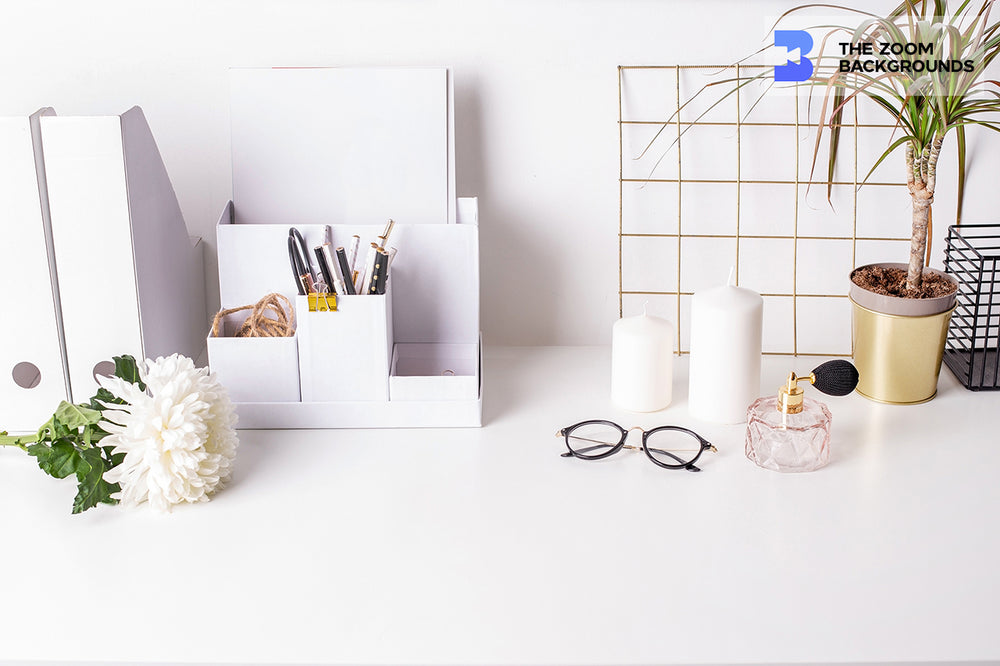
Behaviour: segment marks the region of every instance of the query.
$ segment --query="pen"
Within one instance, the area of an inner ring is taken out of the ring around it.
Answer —
[[[307,272],[314,284],[317,277],[309,258],[308,247],[301,233],[295,227],[289,228],[289,237],[294,239],[297,247],[301,269],[300,274]]]
[[[366,293],[375,295],[379,293],[378,288],[379,278],[385,268],[387,256],[382,250],[377,248],[375,252],[375,262],[372,268],[371,274],[367,281]]]
[[[314,250],[319,268],[326,286],[326,293],[336,290],[335,277],[326,259],[324,251],[324,245],[315,246]]]
[[[387,269],[391,268],[391,265],[397,253],[397,249],[394,247],[390,247],[388,250],[388,256]]]
[[[306,295],[312,292],[315,288],[313,280],[306,265],[305,257],[300,253],[300,247],[292,233],[295,229],[291,230],[287,239],[287,245],[291,269],[292,269],[299,295]]]
[[[387,242],[389,236],[395,224],[394,220],[389,219],[385,229],[382,235],[378,236],[378,238],[381,242],[378,246],[384,248]]]
[[[382,295],[386,293],[389,265],[389,253],[379,250],[376,266],[375,277],[373,281],[373,289],[375,294]]]
[[[360,236],[354,235],[351,240],[351,242],[347,254],[347,258],[351,276],[353,276],[360,240]]]
[[[344,277],[344,283],[347,295],[353,295],[357,294],[355,286],[346,276],[350,274],[350,269],[347,260],[346,253],[343,247],[338,247],[336,250],[337,259],[340,267],[341,273]]]
[[[325,260],[333,275],[335,289],[337,294],[342,295],[347,295],[346,286],[342,278],[339,263],[334,253],[332,244],[327,241],[322,247]]]
[[[357,285],[358,289],[358,293],[369,293],[368,291],[373,273],[378,247],[375,243],[371,243],[367,253],[364,269],[359,276]]]

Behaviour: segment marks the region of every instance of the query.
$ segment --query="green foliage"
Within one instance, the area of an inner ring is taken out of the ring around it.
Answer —
[[[989,18],[996,0],[982,0],[974,7],[971,0],[905,0],[884,18],[866,11],[833,4],[806,4],[790,9],[779,17],[776,28],[785,17],[816,8],[837,10],[858,17],[858,25],[821,25],[824,31],[818,56],[809,56],[815,67],[811,79],[793,85],[810,87],[810,102],[820,103],[819,129],[813,150],[811,181],[824,133],[828,131],[829,151],[827,182],[829,193],[837,158],[844,108],[860,96],[869,98],[890,115],[898,130],[864,180],[891,154],[908,143],[916,156],[921,156],[934,140],[955,131],[959,153],[957,219],[960,223],[966,176],[966,127],[977,126],[1000,133],[1000,82],[987,78],[986,69],[1000,54],[1000,20]],[[888,65],[913,57],[904,53],[881,53],[880,43],[931,45],[934,58],[973,63],[968,71],[903,71]],[[678,113],[711,89],[724,91],[694,121],[699,121],[713,109],[752,84],[765,83],[773,73],[768,67],[757,74],[723,79],[707,84],[670,116],[639,157],[643,157],[664,130],[674,122]],[[887,71],[840,71],[841,60],[856,61],[862,56],[842,54],[841,43],[845,42],[874,44],[873,53],[863,58],[881,61]],[[651,174],[679,139],[675,139],[651,169]],[[759,98],[745,115],[750,116]],[[694,126],[688,123],[681,136]],[[765,46],[746,60],[769,48]],[[771,81],[764,94],[775,84]]]
[[[1000,83],[986,78],[986,69],[1000,53],[1000,22],[987,23],[995,0],[984,0],[975,8],[970,0],[949,4],[948,0],[905,0],[884,18],[859,10],[844,9],[861,17],[857,26],[827,26],[813,78],[803,84],[822,88],[821,128],[829,126],[831,146],[827,174],[831,174],[838,154],[835,148],[840,132],[838,117],[844,107],[859,96],[867,97],[888,113],[897,127],[897,134],[868,173],[866,179],[883,160],[900,147],[909,144],[915,155],[922,155],[934,141],[955,130],[959,143],[960,160],[957,171],[960,193],[964,193],[965,175],[965,127],[977,126],[1000,133],[996,115],[1000,110]],[[935,58],[971,64],[960,71],[913,71],[898,66],[912,56],[903,53],[883,52],[878,46],[886,42],[927,46]],[[848,41],[854,44],[870,43],[876,48],[865,58],[882,62],[884,70],[869,73],[863,70],[841,71],[841,60],[856,61],[861,56],[842,54],[839,44]],[[789,11],[787,15],[815,5],[806,5]],[[814,164],[820,140],[817,136]],[[957,216],[960,222],[961,196]]]
[[[75,474],[79,489],[73,503],[73,514],[80,513],[99,504],[118,504],[112,495],[120,491],[120,486],[103,480],[105,473],[122,462],[124,454],[113,454],[111,446],[99,446],[99,442],[109,434],[99,426],[105,405],[120,405],[125,403],[102,387],[87,404],[74,404],[64,401],[60,403],[52,417],[32,436],[14,438],[0,432],[0,445],[12,445],[20,447],[36,459],[40,470],[59,480]],[[116,376],[145,390],[145,386],[139,378],[138,367],[134,358],[128,355],[114,358]]]

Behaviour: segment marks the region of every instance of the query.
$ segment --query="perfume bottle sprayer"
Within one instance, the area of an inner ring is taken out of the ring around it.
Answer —
[[[853,392],[858,383],[859,375],[857,369],[847,360],[835,360],[821,364],[807,376],[797,376],[793,371],[776,395],[759,398],[748,409],[746,444],[746,456],[761,467],[781,472],[804,472],[818,469],[829,463],[831,414],[824,404],[805,396],[799,382],[808,381],[823,393],[834,396],[843,396]]]

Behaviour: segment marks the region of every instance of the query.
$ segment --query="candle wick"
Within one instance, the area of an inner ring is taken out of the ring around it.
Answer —
[[[730,267],[729,276],[727,282],[727,286],[736,286],[734,278],[735,278],[735,273],[736,269],[735,265]]]
[[[647,307],[649,302],[648,299],[644,301],[643,306],[643,316],[646,317],[647,315]]]

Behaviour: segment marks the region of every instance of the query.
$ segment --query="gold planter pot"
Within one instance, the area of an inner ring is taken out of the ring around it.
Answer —
[[[938,379],[950,317],[954,307],[942,313],[915,317],[885,314],[865,308],[852,300],[853,308],[854,361],[860,376],[857,392],[874,401],[893,404],[917,404],[931,400],[936,395]]]
[[[931,299],[908,299],[874,294],[857,286],[852,279],[850,295],[853,308],[853,357],[860,376],[857,392],[874,401],[892,404],[917,404],[931,400],[935,395],[950,318],[955,306],[955,294]],[[878,266],[906,269],[906,264],[878,264]],[[943,275],[954,282],[953,277],[932,269],[924,269]]]

